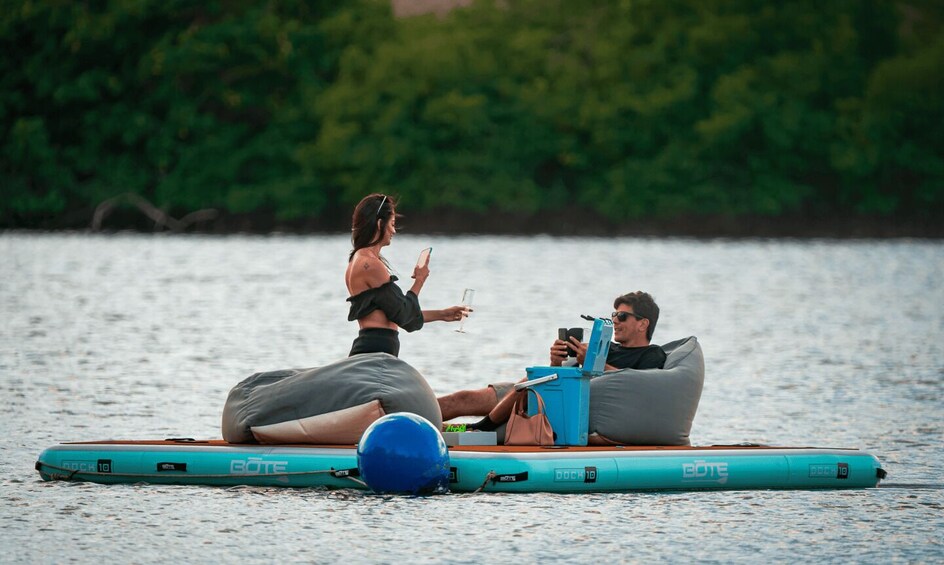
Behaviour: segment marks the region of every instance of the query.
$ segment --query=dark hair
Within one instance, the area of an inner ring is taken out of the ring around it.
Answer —
[[[637,291],[617,297],[614,302],[614,309],[618,309],[622,303],[633,308],[633,312],[649,320],[649,324],[646,334],[647,340],[651,341],[654,330],[658,320],[660,311],[658,306],[651,295],[642,291]]]
[[[380,241],[391,219],[400,216],[395,212],[396,202],[394,197],[378,193],[374,193],[364,197],[356,206],[352,218],[352,242],[353,248],[349,256],[349,263],[353,258],[355,252],[374,245]],[[377,221],[381,219],[379,227]]]

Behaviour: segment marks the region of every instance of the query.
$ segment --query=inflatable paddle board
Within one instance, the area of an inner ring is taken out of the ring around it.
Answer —
[[[744,444],[699,447],[681,446],[530,447],[494,446],[457,446],[449,448],[451,492],[557,492],[561,493],[677,490],[810,489],[874,488],[887,475],[874,455],[855,449],[799,447],[776,447]],[[35,465],[43,480],[87,481],[101,484],[138,483],[227,486],[240,485],[298,487],[367,488],[358,478],[356,446],[231,444],[221,440],[196,441],[188,438],[146,441],[110,441],[59,444],[43,451]]]

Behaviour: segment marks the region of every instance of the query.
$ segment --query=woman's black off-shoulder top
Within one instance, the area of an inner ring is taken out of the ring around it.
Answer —
[[[408,332],[412,332],[422,328],[424,323],[423,314],[419,304],[417,295],[410,290],[404,294],[395,283],[398,279],[395,275],[391,275],[390,281],[378,287],[369,289],[347,299],[351,304],[348,319],[350,321],[360,319],[378,309],[382,311],[389,320]]]

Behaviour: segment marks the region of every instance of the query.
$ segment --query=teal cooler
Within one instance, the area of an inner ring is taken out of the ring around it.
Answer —
[[[530,367],[526,369],[528,382],[516,385],[516,389],[532,388],[540,394],[545,404],[547,416],[555,434],[555,445],[586,446],[588,441],[590,377],[603,374],[613,330],[612,321],[603,319],[595,319],[588,342],[588,350],[583,367],[565,367],[543,366]],[[533,416],[538,410],[532,396],[528,404],[528,413]]]

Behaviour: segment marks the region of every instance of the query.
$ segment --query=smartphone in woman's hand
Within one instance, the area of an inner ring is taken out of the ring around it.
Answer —
[[[429,247],[422,250],[419,256],[418,260],[416,264],[417,267],[423,267],[428,265],[432,248]]]

